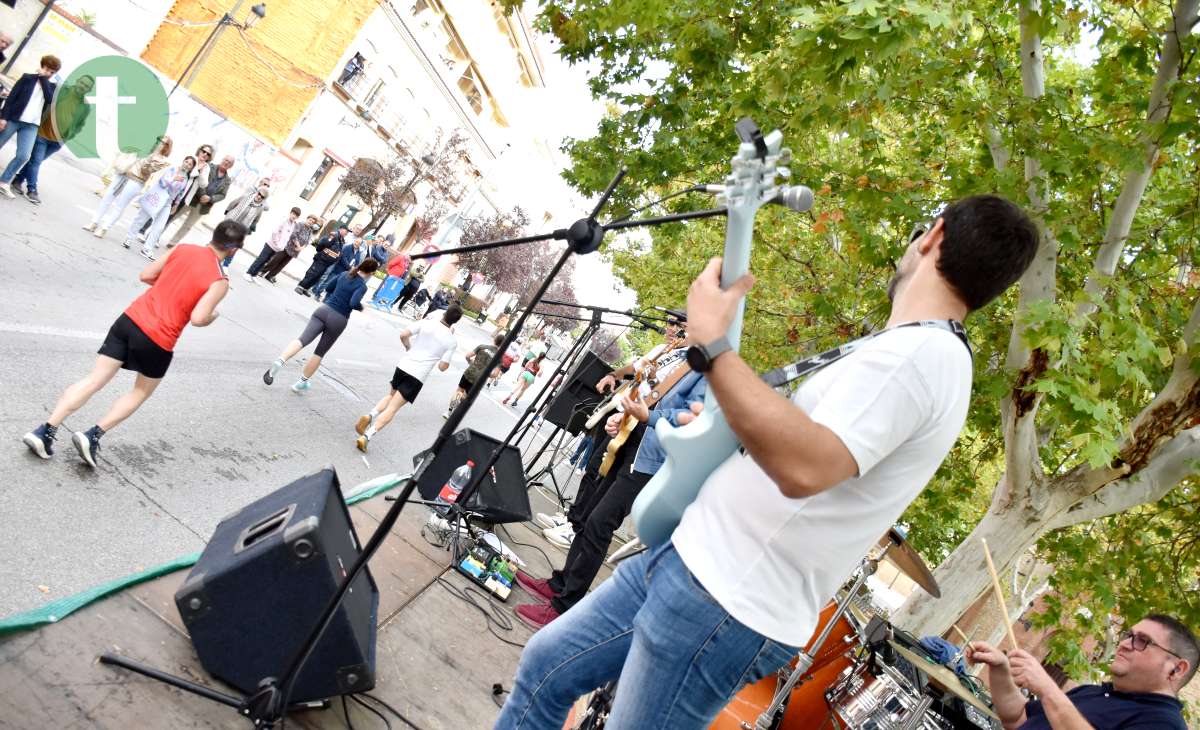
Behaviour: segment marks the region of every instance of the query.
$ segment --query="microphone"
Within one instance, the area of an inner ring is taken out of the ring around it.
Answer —
[[[814,205],[815,196],[811,189],[803,185],[781,186],[779,193],[768,202],[781,205],[797,212],[806,212]],[[697,191],[717,194],[725,191],[727,186],[707,184],[694,186]]]
[[[653,324],[645,322],[641,322],[639,326],[640,329],[644,331],[652,330],[658,334],[665,335],[666,329]]]

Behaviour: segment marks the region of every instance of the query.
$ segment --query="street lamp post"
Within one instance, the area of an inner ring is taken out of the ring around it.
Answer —
[[[247,31],[266,15],[266,3],[259,3],[253,6],[245,21],[240,23],[234,19],[231,13],[236,12],[244,0],[239,0],[232,11],[224,13],[200,48],[187,65],[168,94],[168,99],[178,89],[183,81],[192,72],[188,82],[190,86],[200,71],[209,54],[219,38],[220,32],[227,26],[231,25]]]

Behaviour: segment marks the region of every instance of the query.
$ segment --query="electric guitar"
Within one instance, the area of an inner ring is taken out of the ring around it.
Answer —
[[[638,424],[638,420],[626,412],[622,418],[616,434],[610,440],[598,471],[600,476],[606,476],[615,462],[619,450],[626,442]],[[652,362],[643,370],[637,372],[628,392],[635,401],[642,401],[641,386],[643,382],[650,384],[652,387],[657,384],[657,364]]]
[[[639,539],[648,546],[658,546],[669,540],[685,509],[695,498],[709,475],[739,448],[739,441],[726,421],[710,387],[706,392],[703,410],[692,423],[676,428],[661,418],[655,428],[667,460],[637,496],[632,509]],[[761,206],[773,200],[781,192],[775,181],[777,174],[789,174],[779,168],[790,160],[790,151],[782,147],[782,135],[777,129],[764,137],[752,120],[745,118],[735,125],[741,142],[731,162],[732,169],[720,198],[727,208],[727,225],[720,285],[724,290],[748,271],[755,214]],[[735,351],[739,347],[745,300],[739,304],[726,336]]]

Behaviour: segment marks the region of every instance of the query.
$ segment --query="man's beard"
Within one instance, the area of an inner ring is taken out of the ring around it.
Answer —
[[[897,271],[890,280],[887,287],[887,296],[889,301],[893,302],[901,284],[906,277],[899,271]]]

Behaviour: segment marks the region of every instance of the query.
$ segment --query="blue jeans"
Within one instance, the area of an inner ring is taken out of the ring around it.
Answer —
[[[60,150],[62,146],[61,142],[53,141],[37,136],[29,160],[12,181],[13,187],[19,187],[24,183],[28,192],[36,192],[38,188],[38,175],[41,164],[48,158]]]
[[[522,654],[514,687],[495,725],[496,730],[560,730],[575,699],[610,681],[619,680],[613,709],[606,727],[610,730],[703,730],[743,685],[756,681],[785,665],[799,651],[763,637],[732,618],[691,575],[670,542],[622,562],[613,576],[573,608],[535,633]]]
[[[585,435],[581,440],[569,460],[570,464],[579,468],[583,468],[588,462],[593,451],[594,441],[591,435]]]
[[[0,148],[3,148],[10,138],[16,135],[16,155],[0,175],[0,182],[10,183],[20,169],[30,159],[37,134],[38,124],[16,121],[9,121],[2,132],[0,130]]]

